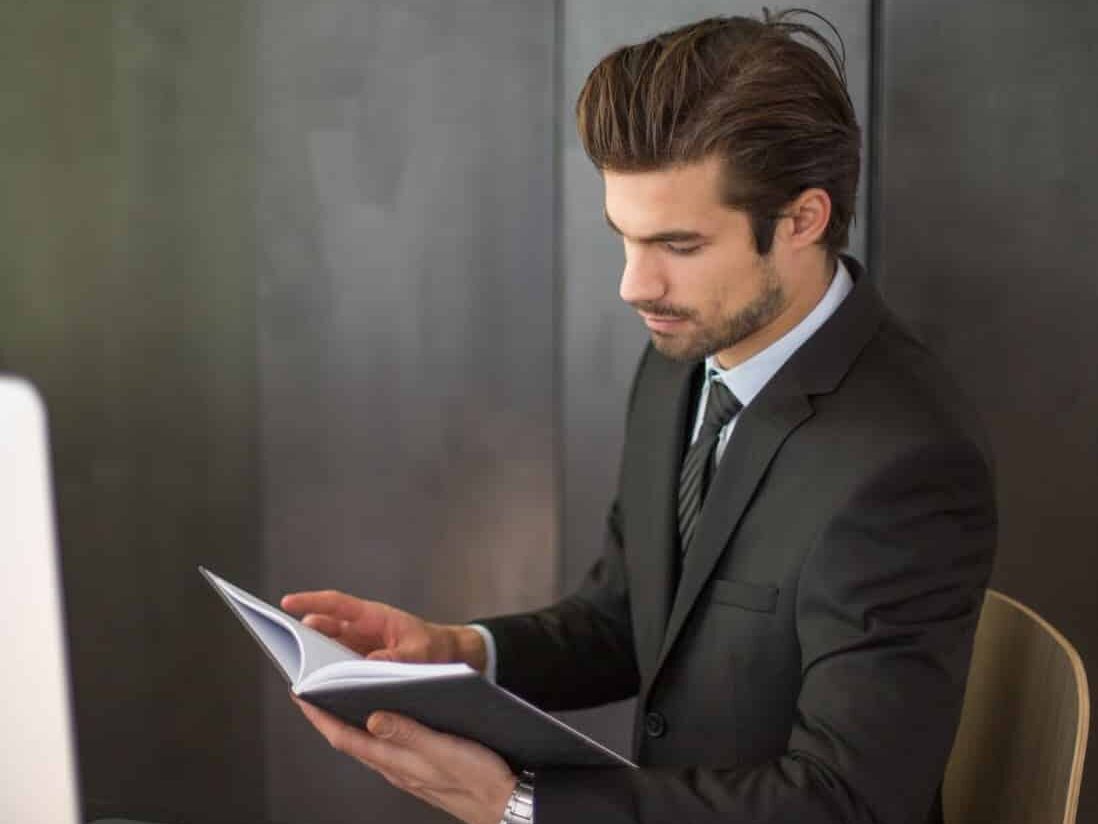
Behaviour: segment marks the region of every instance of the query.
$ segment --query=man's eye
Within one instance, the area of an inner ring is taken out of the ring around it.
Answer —
[[[685,246],[672,243],[668,243],[664,245],[668,251],[677,256],[688,256],[695,253],[701,248],[700,244]]]

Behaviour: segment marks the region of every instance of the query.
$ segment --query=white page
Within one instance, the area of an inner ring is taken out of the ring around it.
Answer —
[[[359,655],[247,592],[226,581],[213,573],[205,570],[212,583],[221,591],[279,664],[292,683],[296,684],[310,673],[335,662],[364,661]]]
[[[336,662],[315,670],[295,685],[294,692],[299,693],[318,686],[352,686],[362,684],[429,679],[442,677],[465,676],[476,676],[476,671],[464,663],[432,664],[365,660],[361,659]]]

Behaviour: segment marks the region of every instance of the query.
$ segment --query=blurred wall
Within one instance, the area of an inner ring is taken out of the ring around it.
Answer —
[[[170,2],[159,0],[75,5],[42,0],[10,10],[0,31],[0,364],[39,383],[51,410],[83,782],[88,818],[116,815],[163,822],[360,821],[364,815],[408,822],[443,820],[333,752],[291,707],[281,681],[194,571],[199,562],[272,599],[292,587],[337,586],[445,620],[536,605],[552,598],[556,582],[556,417],[553,126],[555,24],[552,5],[532,2]]]
[[[554,262],[553,90],[554,23],[552,3],[506,0],[388,2],[270,0],[259,5],[256,50],[259,414],[262,444],[262,590],[272,595],[295,588],[337,587],[445,622],[547,603],[555,593],[557,398]],[[273,820],[341,823],[371,819],[408,822],[444,820],[328,747],[288,701],[278,679],[269,678],[264,708],[269,809]]]
[[[578,148],[571,109],[586,72],[611,48],[711,13],[758,13],[750,4],[632,0],[332,2],[124,0],[79,5],[40,0],[7,10],[0,47],[0,366],[29,375],[44,390],[51,412],[84,786],[89,816],[125,815],[163,822],[442,820],[327,749],[288,707],[280,682],[193,571],[200,562],[272,599],[291,588],[335,585],[447,620],[538,604],[577,582],[597,552],[616,470],[625,392],[646,334],[617,296],[621,244],[603,228],[600,180]],[[1088,497],[1098,482],[1093,269],[1096,106],[1090,94],[1098,14],[1084,2],[965,5],[830,0],[809,5],[833,20],[846,41],[849,80],[875,174],[859,211],[851,251],[869,261],[888,298],[948,362],[985,413],[998,455],[1004,536],[994,584],[1040,609],[1095,661],[1095,597],[1086,566],[1098,528]],[[629,708],[625,705],[571,718],[613,746],[628,748]],[[1087,781],[1079,820],[1098,814],[1093,781]]]
[[[1090,565],[1098,547],[1098,323],[1098,151],[1098,98],[1093,87],[1098,64],[1098,5],[1085,2],[886,2],[879,20],[879,194],[875,216],[875,270],[887,299],[944,359],[983,413],[995,448],[1001,524],[998,558],[992,585],[1034,607],[1077,645],[1094,683],[1098,678],[1098,592]],[[1085,773],[1078,821],[1098,821],[1098,785],[1092,768]]]
[[[233,629],[194,569],[201,561],[237,579],[255,580],[260,566],[258,487],[253,159],[252,21],[246,4],[207,1],[89,3],[37,2],[6,5],[0,45],[0,362],[37,382],[49,405],[82,775],[88,817],[125,814],[157,821],[237,822],[262,818],[265,801],[258,693],[261,662],[247,638]]]

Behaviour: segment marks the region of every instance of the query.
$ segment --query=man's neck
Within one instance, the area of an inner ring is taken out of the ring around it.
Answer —
[[[730,369],[744,362],[765,349],[781,338],[808,316],[827,292],[837,270],[837,259],[825,258],[819,266],[793,279],[794,287],[786,289],[788,299],[784,308],[771,322],[731,347],[716,353],[716,359],[722,369]]]

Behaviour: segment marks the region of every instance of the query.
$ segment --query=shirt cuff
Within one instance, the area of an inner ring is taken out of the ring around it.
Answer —
[[[470,624],[469,627],[477,631],[484,640],[486,649],[486,661],[483,675],[490,683],[495,683],[497,675],[497,652],[494,638],[490,631],[484,626],[477,624]]]

